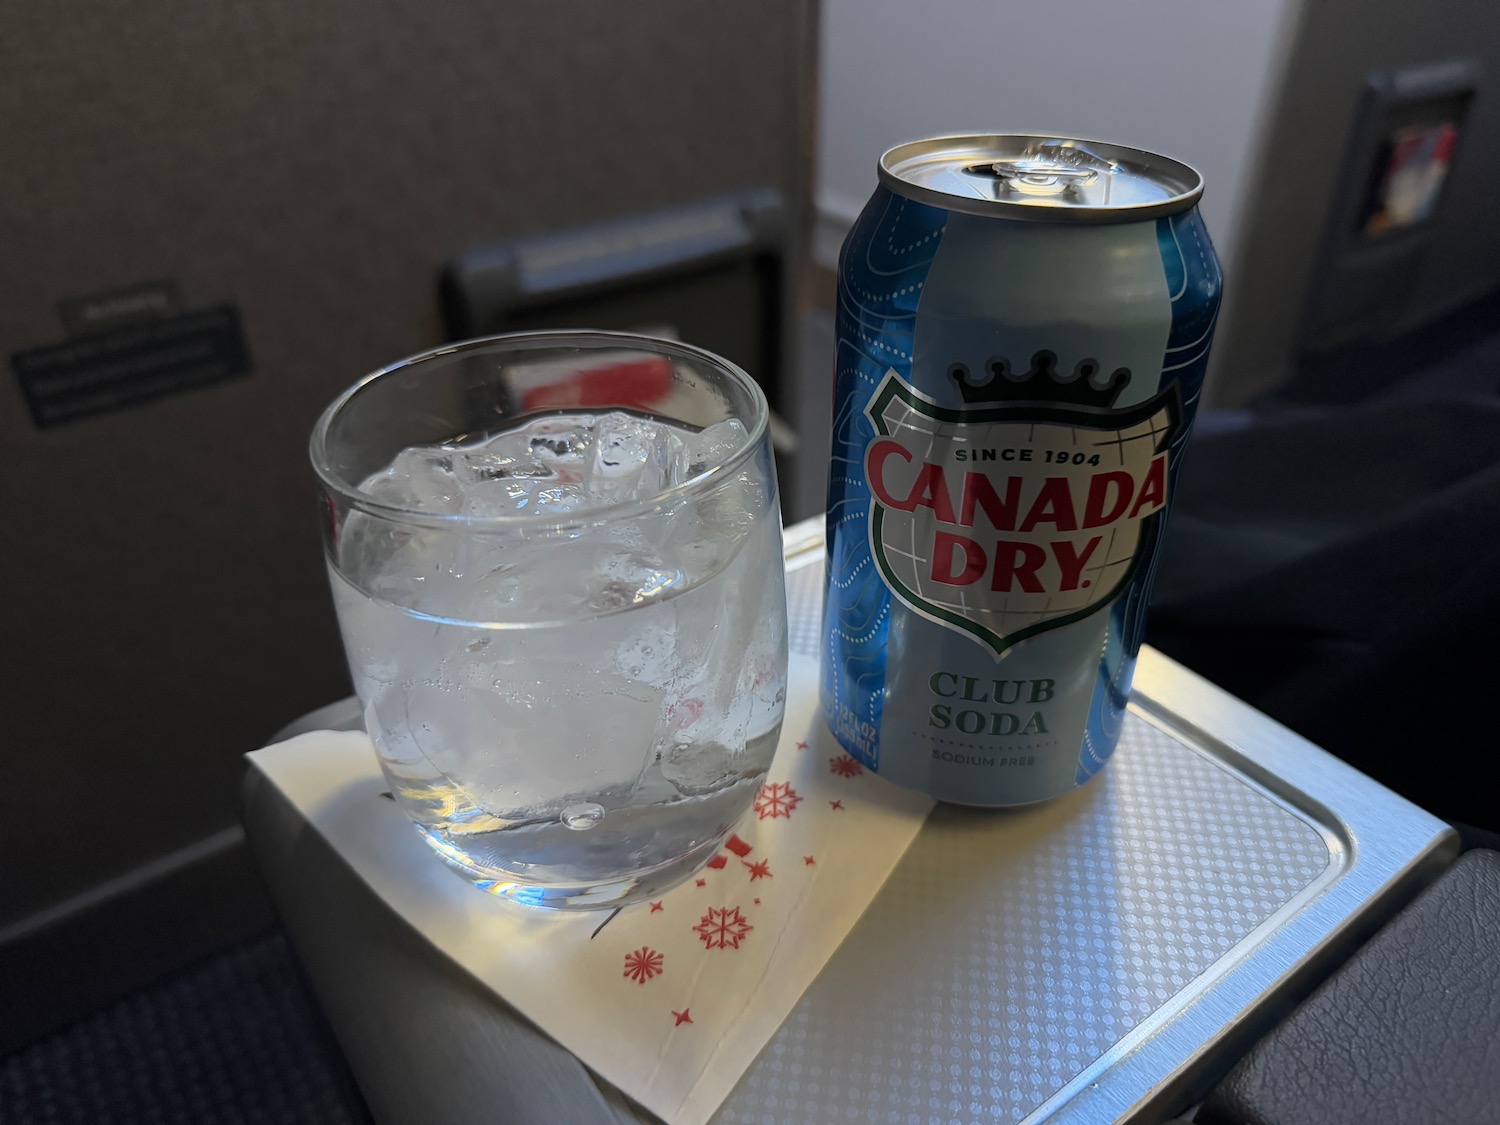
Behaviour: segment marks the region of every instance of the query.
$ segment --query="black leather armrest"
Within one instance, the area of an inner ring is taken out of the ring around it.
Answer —
[[[1428,889],[1378,933],[1285,1020],[1259,1042],[1203,1104],[1195,1119],[1201,1125],[1377,1125],[1383,1123],[1500,1122],[1500,852],[1479,850],[1466,853]]]

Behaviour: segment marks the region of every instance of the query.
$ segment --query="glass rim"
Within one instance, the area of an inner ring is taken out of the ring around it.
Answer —
[[[322,412],[313,429],[308,448],[311,465],[323,485],[360,510],[399,522],[436,528],[493,529],[527,527],[569,527],[653,512],[691,495],[710,489],[749,459],[764,441],[769,425],[769,405],[761,386],[738,365],[708,350],[682,342],[628,332],[560,329],[498,334],[458,341],[415,353],[367,374],[339,394]],[[375,380],[443,357],[468,352],[521,350],[529,344],[539,347],[565,347],[571,344],[623,347],[699,361],[726,375],[749,394],[755,412],[744,441],[732,454],[679,484],[655,492],[646,498],[559,513],[536,512],[482,516],[437,512],[378,498],[341,476],[330,467],[327,451],[327,433],[335,417],[352,398]]]

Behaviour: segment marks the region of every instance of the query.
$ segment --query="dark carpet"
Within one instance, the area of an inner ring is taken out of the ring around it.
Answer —
[[[277,932],[142,991],[0,1062],[0,1125],[314,1125],[359,1125],[372,1121],[338,1049],[311,998],[284,937]]]

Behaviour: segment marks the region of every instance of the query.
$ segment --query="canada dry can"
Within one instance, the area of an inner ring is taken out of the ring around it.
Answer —
[[[894,782],[964,805],[1016,805],[1054,797],[1086,781],[1103,766],[1118,741],[1168,511],[1205,371],[1221,290],[1220,268],[1198,210],[1201,176],[1176,160],[1101,142],[1025,136],[964,136],[919,141],[892,149],[880,161],[880,185],[844,244],[839,267],[833,447],[829,490],[822,702],[834,734],[853,757]]]

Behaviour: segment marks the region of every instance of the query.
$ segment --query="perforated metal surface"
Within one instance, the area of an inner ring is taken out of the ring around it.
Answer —
[[[789,624],[788,643],[792,652],[816,658],[819,654],[822,624],[821,611],[823,590],[824,570],[820,559],[787,572],[787,595]]]
[[[1082,790],[1049,804],[998,815],[940,806],[872,907],[720,1111],[719,1122],[851,1121],[906,1122],[1015,1122],[1047,1115],[1153,1024],[1160,1025],[1232,962],[1231,951],[1317,881],[1337,873],[1340,846],[1324,829],[1206,754],[1132,712],[1111,766]],[[793,648],[816,653],[823,566],[816,560],[788,572]]]

